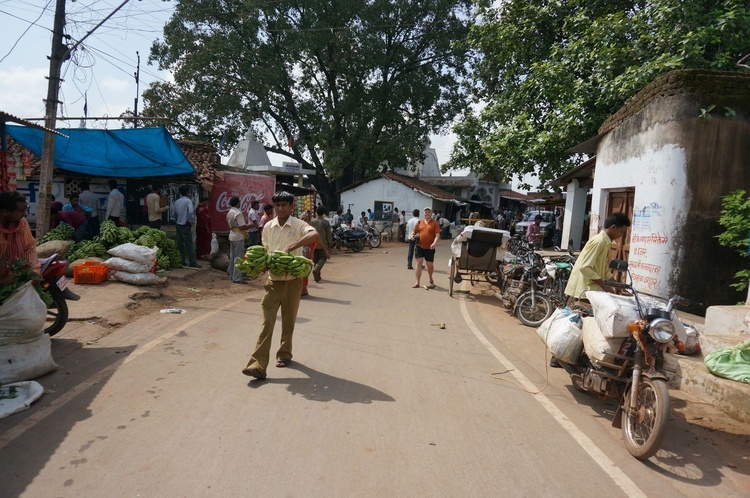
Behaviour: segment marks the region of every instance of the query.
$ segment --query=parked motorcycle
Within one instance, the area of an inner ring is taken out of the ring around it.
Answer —
[[[688,301],[678,296],[671,297],[665,309],[645,306],[638,293],[632,285],[632,277],[627,269],[627,262],[614,258],[610,264],[610,270],[627,272],[630,283],[610,282],[606,283],[632,294],[639,319],[628,323],[627,328],[630,335],[622,340],[618,351],[603,351],[604,360],[593,360],[584,352],[579,355],[577,362],[573,364],[558,360],[563,368],[570,374],[574,386],[578,391],[595,393],[603,398],[616,398],[619,404],[612,426],[621,428],[625,447],[631,455],[639,459],[647,459],[657,452],[664,437],[669,417],[670,403],[666,377],[663,372],[665,350],[670,343],[675,343],[679,350],[672,318],[673,309],[676,304]]]
[[[81,298],[68,288],[69,281],[65,276],[66,261],[59,259],[58,254],[54,254],[47,258],[40,259],[40,273],[43,280],[41,284],[42,288],[50,293],[52,300],[52,305],[48,307],[47,318],[44,331],[51,336],[56,334],[63,329],[68,319],[69,313],[67,300],[76,301]]]
[[[363,230],[367,233],[365,239],[367,245],[371,248],[378,248],[381,244],[381,237],[377,230],[376,230],[374,226],[368,223],[363,226]]]
[[[532,251],[526,254],[524,263],[513,263],[504,265],[498,273],[498,284],[500,288],[499,295],[505,306],[512,309],[512,314],[516,315],[522,323],[528,326],[537,327],[543,323],[551,314],[554,308],[550,300],[542,291],[544,284],[544,263],[539,255]]]
[[[366,243],[365,239],[367,234],[362,230],[355,230],[346,225],[341,225],[341,226],[334,228],[332,232],[333,240],[333,247],[338,249],[347,248],[351,249],[354,252],[359,252],[364,249]]]

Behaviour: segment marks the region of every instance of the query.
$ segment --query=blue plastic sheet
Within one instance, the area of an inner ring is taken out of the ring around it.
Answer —
[[[71,172],[98,177],[137,178],[194,174],[194,169],[166,128],[149,128],[106,130],[84,129],[57,129],[68,137],[55,136],[55,167]],[[41,157],[44,131],[17,125],[7,125],[6,132],[22,145]]]

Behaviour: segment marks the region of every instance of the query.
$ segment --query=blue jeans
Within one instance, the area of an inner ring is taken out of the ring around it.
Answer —
[[[181,256],[181,260],[184,265],[187,259],[189,266],[197,266],[190,223],[189,224],[182,225],[176,224],[176,241],[178,250]]]
[[[409,246],[408,250],[407,259],[408,267],[412,267],[413,258],[414,254],[415,246],[415,241],[413,240],[409,240]]]

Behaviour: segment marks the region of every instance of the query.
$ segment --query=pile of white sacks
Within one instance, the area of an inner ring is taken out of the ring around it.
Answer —
[[[0,419],[27,408],[31,402],[41,396],[43,389],[37,382],[27,382],[57,368],[51,354],[51,341],[49,335],[43,332],[47,313],[47,307],[34,288],[32,282],[27,282],[6,299],[0,308],[0,386]]]
[[[157,276],[153,270],[155,269],[158,247],[150,248],[130,243],[126,243],[107,250],[112,257],[103,263],[110,269],[109,277],[114,280],[136,285],[147,285],[160,284],[166,282],[166,278]]]

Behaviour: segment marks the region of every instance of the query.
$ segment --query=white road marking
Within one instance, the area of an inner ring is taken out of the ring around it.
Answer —
[[[619,468],[608,458],[606,454],[550,401],[543,393],[533,395],[540,404],[574,439],[581,447],[590,456],[627,496],[646,498],[646,494]],[[465,321],[476,337],[486,348],[516,379],[523,386],[530,392],[537,391],[538,387],[526,378],[485,336],[478,328],[469,315],[466,306],[466,301],[465,297],[459,297],[460,308]]]
[[[97,372],[56,399],[47,406],[42,408],[5,433],[0,436],[0,450],[6,446],[49,416],[84,392],[90,387],[97,384],[109,375],[115,372],[119,367],[127,364],[153,348],[174,336],[180,332],[206,319],[235,305],[247,297],[243,294],[239,299],[235,299],[228,303],[214,310],[201,315],[185,323],[178,326],[143,346],[136,349],[127,357],[108,366]]]

